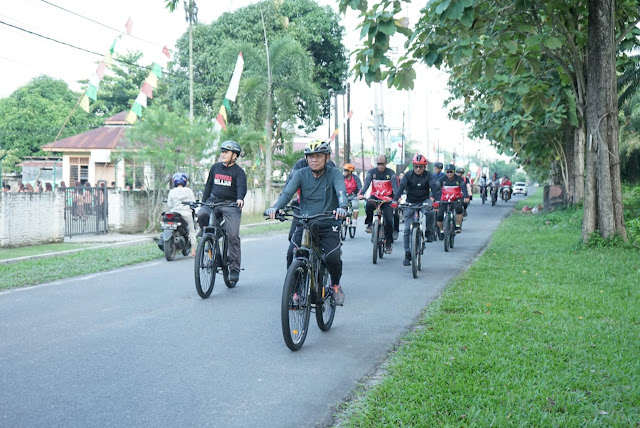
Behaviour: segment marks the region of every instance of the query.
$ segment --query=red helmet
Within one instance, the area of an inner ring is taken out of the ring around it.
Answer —
[[[422,165],[426,166],[427,164],[427,158],[420,154],[417,154],[413,157],[412,162],[415,165]]]

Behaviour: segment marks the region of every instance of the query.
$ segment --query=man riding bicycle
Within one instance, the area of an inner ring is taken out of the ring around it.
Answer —
[[[228,253],[229,263],[229,281],[238,282],[241,265],[241,245],[239,232],[244,198],[247,192],[247,182],[244,170],[236,164],[236,160],[240,155],[242,148],[236,141],[225,141],[220,146],[220,162],[214,163],[210,170],[202,198],[205,202],[212,203],[226,201],[236,202],[237,206],[226,206],[216,208],[215,215],[224,217],[229,247]],[[198,212],[198,222],[202,231],[208,226],[212,209],[204,204]]]
[[[406,202],[410,204],[423,204],[429,201],[429,207],[434,200],[434,196],[430,186],[431,173],[426,170],[427,160],[422,154],[416,154],[412,159],[413,170],[406,173],[400,183],[394,202],[397,203],[397,199],[406,188],[407,195]],[[411,266],[410,237],[410,229],[409,225],[413,218],[415,211],[421,210],[426,219],[426,226],[425,231],[427,243],[434,240],[435,213],[426,207],[422,208],[404,208],[405,221],[404,234],[404,244],[405,258],[403,262],[403,266]]]
[[[348,163],[343,166],[343,173],[346,190],[349,201],[352,201],[353,220],[357,220],[359,211],[359,204],[357,199],[357,195],[362,188],[362,183],[359,177],[353,173],[355,169],[354,165]]]
[[[300,215],[314,215],[332,210],[336,215],[334,219],[316,223],[317,234],[324,252],[325,259],[331,279],[333,298],[336,305],[344,305],[344,293],[340,284],[342,272],[342,264],[340,248],[341,244],[339,232],[340,219],[347,215],[347,206],[346,189],[343,178],[338,169],[328,165],[331,149],[327,142],[316,141],[308,144],[304,151],[309,166],[298,170],[293,176],[276,202],[264,213],[274,220],[278,210],[284,208],[298,190],[300,191]],[[297,227],[290,242],[290,250],[301,245],[303,227]]]
[[[365,193],[371,184],[371,196],[380,199],[392,199],[397,193],[398,182],[394,171],[386,167],[388,161],[386,155],[380,155],[377,159],[377,167],[370,170],[367,173],[363,187],[358,194],[358,199],[363,199]],[[385,253],[391,254],[392,250],[393,236],[393,208],[390,204],[386,203],[382,205],[382,210],[384,221],[384,229],[386,240]],[[373,218],[373,213],[376,206],[374,202],[368,201],[365,208],[366,214],[365,224],[367,225],[366,232],[371,234],[371,226]]]
[[[452,203],[456,214],[456,233],[460,233],[463,216],[463,207],[462,202],[469,203],[469,197],[466,186],[461,177],[455,176],[455,166],[452,164],[448,164],[445,169],[445,176],[438,181],[438,189],[440,196],[440,201],[446,203]],[[443,229],[444,209],[440,207],[437,217],[437,223],[439,230],[441,240],[444,236]]]

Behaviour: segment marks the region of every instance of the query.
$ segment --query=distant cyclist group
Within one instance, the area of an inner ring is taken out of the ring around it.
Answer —
[[[422,254],[423,242],[445,241],[445,250],[453,246],[453,237],[462,232],[462,225],[472,194],[472,184],[464,169],[451,164],[433,163],[433,172],[427,169],[428,159],[419,153],[412,157],[411,170],[398,176],[389,166],[386,155],[376,157],[376,166],[367,171],[363,184],[356,174],[354,164],[345,163],[341,172],[331,160],[331,148],[328,141],[314,141],[306,146],[303,158],[297,161],[289,173],[282,193],[264,214],[269,219],[292,220],[288,237],[289,245],[286,256],[287,273],[282,298],[282,327],[287,346],[296,351],[305,340],[310,310],[315,307],[319,327],[325,331],[330,328],[336,306],[344,305],[345,295],[342,285],[341,226],[345,221],[351,222],[354,234],[357,222],[359,201],[366,198],[364,223],[367,233],[379,233],[372,240],[380,239],[379,256],[392,253],[394,240],[399,229],[399,209],[404,217],[403,266],[413,266],[414,278],[420,265],[416,259]],[[225,141],[220,146],[220,160],[211,167],[201,203],[194,201],[193,192],[187,190],[187,177],[181,173],[174,174],[172,181],[174,188],[168,196],[169,210],[184,211],[185,206],[198,207],[197,222],[206,239],[201,239],[195,252],[196,286],[200,295],[205,298],[211,293],[216,272],[223,273],[227,285],[232,288],[239,280],[241,261],[239,227],[247,186],[245,171],[235,162],[243,150],[235,141]],[[487,190],[503,195],[510,192],[511,183],[506,176],[500,181],[495,173],[489,181],[483,173],[478,183],[484,204]],[[415,243],[418,229],[421,247]],[[223,233],[218,233],[216,227],[223,229]],[[208,270],[211,276],[203,275]]]

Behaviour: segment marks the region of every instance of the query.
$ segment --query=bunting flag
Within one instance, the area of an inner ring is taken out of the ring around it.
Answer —
[[[220,125],[225,131],[227,130],[226,125],[226,123],[225,123],[221,113],[219,113],[216,118],[217,121]]]
[[[97,99],[97,89],[94,85],[90,84],[89,84],[86,91],[86,95],[91,99],[94,101],[98,100]]]
[[[222,105],[223,105],[229,113],[231,110],[229,100],[225,98],[223,101]]]
[[[107,68],[111,68],[113,63],[113,58],[111,53],[109,53],[104,56],[102,61],[105,65]]]
[[[158,77],[154,74],[150,73],[146,79],[145,81],[149,84],[152,88],[157,89],[158,83]]]
[[[232,77],[228,90],[225,97],[227,99],[235,102],[239,87],[240,80],[243,69],[244,62],[243,57],[241,51],[238,57]]]
[[[346,121],[352,117],[353,113],[353,111],[349,111],[345,116],[340,122],[334,132],[330,138],[330,139],[332,142],[339,133],[339,130]]]
[[[228,119],[225,107],[224,105],[221,105],[219,112],[220,116],[221,114],[224,120],[226,124],[227,121],[228,123]]]
[[[152,65],[151,72],[154,75],[158,78],[162,78],[162,70],[160,65],[159,64],[154,62]]]
[[[80,106],[84,111],[88,113],[90,112],[89,107],[89,99],[87,95],[85,94],[84,94],[80,102]]]
[[[133,23],[131,17],[129,17],[125,25],[125,28],[128,35],[132,35],[131,34]]]
[[[104,76],[104,74],[106,70],[106,65],[104,62],[100,62],[96,71],[96,74],[100,80],[102,80]]]
[[[140,104],[141,106],[146,108],[147,106],[147,96],[142,92],[140,92],[134,102]]]
[[[137,114],[131,110],[127,113],[126,120],[129,124],[133,125],[137,120]]]
[[[133,112],[139,117],[143,116],[142,115],[142,106],[140,103],[136,102],[135,101],[131,109],[131,112]]]
[[[115,48],[117,40],[117,37],[113,42],[111,46],[109,52],[110,50],[110,55],[113,55],[114,53]]]
[[[99,88],[100,80],[101,80],[98,76],[98,75],[94,73],[89,80],[89,83],[94,86],[94,87]]]
[[[153,89],[151,85],[145,80],[141,88],[141,93],[143,93],[148,97],[146,98],[152,99],[153,97]]]
[[[169,50],[166,45],[165,45],[162,50],[162,53],[169,59],[170,59],[170,55]]]

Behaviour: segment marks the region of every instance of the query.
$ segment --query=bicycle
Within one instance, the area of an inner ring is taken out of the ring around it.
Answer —
[[[445,252],[449,252],[449,248],[454,248],[454,244],[456,232],[455,212],[453,206],[453,202],[440,201],[439,206],[445,210],[443,217],[443,222],[444,248]]]
[[[373,252],[372,256],[373,260],[373,264],[377,264],[378,256],[381,260],[384,255],[384,251],[386,240],[384,229],[384,218],[381,207],[385,203],[391,202],[391,199],[380,199],[373,197],[367,199],[376,205],[371,225],[372,235],[371,241],[373,245]]]
[[[209,206],[213,211],[209,218],[209,224],[204,228],[202,237],[197,247],[194,265],[195,286],[198,294],[203,300],[210,296],[215,284],[216,274],[222,274],[225,285],[229,288],[234,288],[237,283],[229,280],[228,239],[226,230],[224,217],[216,215],[215,209],[221,207],[237,207],[237,203],[228,201],[211,203],[198,201],[188,204],[194,209],[199,206]]]
[[[425,247],[424,234],[424,229],[420,218],[422,215],[422,209],[433,210],[432,204],[424,202],[426,203],[413,204],[405,203],[401,204],[402,207],[408,209],[414,209],[413,219],[410,225],[410,240],[411,262],[413,279],[418,277],[418,273],[421,269],[421,257],[424,252]]]
[[[353,220],[353,210],[352,201],[359,203],[357,199],[353,197],[349,197],[348,203],[347,216],[343,220],[341,224],[340,231],[340,235],[341,241],[345,241],[348,231],[348,235],[353,239],[356,233],[357,220]]]
[[[496,203],[498,198],[498,190],[497,186],[493,185],[491,189],[491,202],[492,206],[495,206]]]
[[[312,215],[297,215],[288,210],[276,213],[276,218],[283,222],[288,217],[295,218],[303,228],[301,243],[295,250],[295,257],[288,269],[284,280],[281,304],[281,324],[283,336],[286,346],[293,351],[301,349],[306,338],[311,310],[315,311],[317,324],[321,331],[325,332],[330,329],[334,320],[336,307],[331,290],[331,281],[319,239],[313,231],[313,225],[323,220],[335,219],[335,214],[328,212]]]
[[[486,185],[481,185],[480,187],[480,191],[482,202],[482,204],[485,204],[487,198],[487,194]]]

